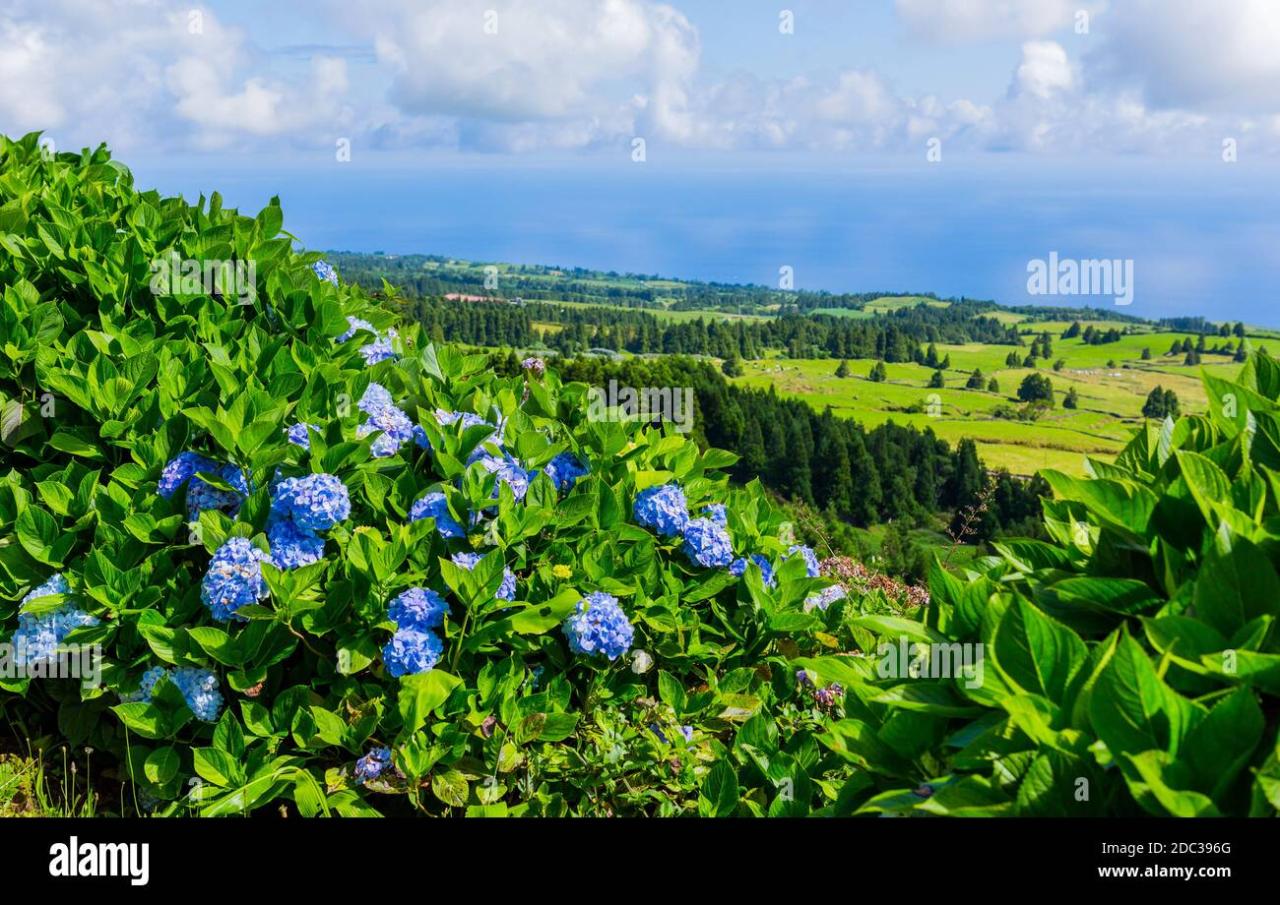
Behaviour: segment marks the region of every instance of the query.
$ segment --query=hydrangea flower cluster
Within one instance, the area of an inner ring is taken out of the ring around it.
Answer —
[[[268,541],[271,550],[270,559],[275,567],[284,570],[293,569],[319,562],[324,556],[325,539],[317,534],[302,530],[293,521],[284,518],[274,519],[268,521],[267,530]]]
[[[704,568],[718,568],[728,566],[734,561],[731,539],[726,529],[727,515],[722,506],[717,510],[714,503],[706,508],[706,516],[690,520],[687,510],[687,500],[678,484],[671,483],[649,488],[637,495],[633,508],[633,514],[637,522],[665,537],[683,536],[682,550],[692,562]]]
[[[427,446],[425,434],[412,421],[407,414],[395,405],[389,391],[377,383],[370,383],[358,404],[358,408],[368,416],[368,420],[357,428],[357,436],[363,438],[377,431],[383,432],[372,443],[372,454],[376,457],[388,457],[397,453],[403,444],[412,441],[417,441],[420,446]]]
[[[281,569],[290,569],[314,563],[323,558],[324,540],[319,534],[349,517],[351,508],[348,490],[338,477],[327,474],[312,474],[282,480],[275,487],[267,529],[272,564]]]
[[[806,573],[808,578],[817,578],[820,574],[820,562],[814,550],[806,545],[792,545],[789,549],[788,556],[799,554],[804,560],[806,564]]]
[[[527,492],[530,479],[530,475],[509,458],[501,458],[490,455],[482,455],[478,460],[484,469],[497,477],[492,497],[497,500],[499,496],[499,486],[505,483],[510,489],[514,497],[517,501],[523,500]]]
[[[730,565],[734,560],[731,540],[725,528],[709,519],[699,518],[688,522],[683,533],[682,550],[691,561],[704,568],[718,568]]]
[[[634,629],[614,597],[603,592],[594,592],[578,602],[575,612],[569,616],[563,625],[563,631],[573,652],[587,656],[602,655],[613,661],[628,651],[634,639]]]
[[[24,668],[53,658],[65,638],[77,628],[98,625],[98,620],[68,603],[41,614],[21,611],[36,599],[57,595],[71,595],[71,590],[64,576],[57,573],[25,595],[20,605],[17,629],[10,640],[14,664]]]
[[[399,628],[383,649],[382,655],[388,674],[395,678],[430,671],[436,664],[443,653],[443,643],[433,632],[404,628]]]
[[[766,557],[760,554],[751,554],[750,560],[758,565],[762,573],[764,587],[773,587],[776,582],[773,566]],[[729,566],[730,573],[739,578],[745,574],[749,558],[742,557],[735,560]]]
[[[339,286],[339,280],[336,270],[332,265],[325,261],[321,260],[312,264],[311,268],[316,277],[335,286]]]
[[[191,711],[199,719],[206,722],[216,722],[223,704],[223,698],[218,688],[218,680],[213,672],[201,668],[185,667],[169,669],[159,666],[148,669],[144,674],[138,692],[122,699],[129,701],[151,702],[156,686],[166,678],[179,690]]]
[[[444,598],[435,591],[419,587],[411,587],[392,600],[388,608],[389,618],[396,623],[398,627],[424,631],[439,627],[450,609]]]
[[[286,478],[276,486],[271,508],[274,517],[291,521],[301,530],[314,533],[325,531],[349,517],[351,508],[348,490],[339,478],[330,474],[312,474],[301,477]]]
[[[366,366],[371,366],[380,362],[397,357],[391,342],[397,338],[397,333],[394,329],[390,329],[384,334],[379,331],[369,322],[363,319],[348,315],[347,320],[349,329],[337,337],[335,341],[339,343],[346,342],[355,336],[358,331],[365,331],[372,334],[374,338],[373,342],[365,344],[359,351],[365,360]]]
[[[848,596],[847,590],[841,585],[835,584],[807,597],[804,602],[805,612],[816,608],[825,611],[831,604]]]
[[[437,593],[428,589],[414,587],[406,590],[391,601],[388,608],[388,617],[397,624],[397,630],[382,651],[383,661],[389,674],[396,678],[428,671],[434,667],[443,653],[443,643],[432,630],[442,624],[448,609],[446,601]]]
[[[308,451],[310,450],[310,437],[309,432],[313,430],[319,432],[320,428],[318,426],[304,422],[298,422],[285,429],[285,433],[288,441]]]
[[[633,508],[633,516],[639,524],[654,530],[663,537],[675,537],[681,534],[689,522],[686,499],[680,487],[673,483],[648,488],[637,495]]]
[[[702,516],[722,526],[727,526],[727,510],[725,505],[720,503],[712,503],[704,507],[702,511]]]
[[[549,477],[558,491],[565,492],[571,490],[577,480],[589,473],[589,469],[573,454],[565,452],[557,455],[543,468],[543,472]]]
[[[267,596],[267,587],[261,571],[261,564],[269,556],[244,537],[233,537],[226,540],[214,554],[202,583],[201,596],[203,602],[216,620],[226,622],[236,617],[236,611],[241,607],[253,603]]]
[[[446,539],[466,537],[466,532],[462,525],[453,517],[448,508],[447,499],[443,492],[435,491],[426,494],[412,504],[409,515],[412,522],[430,518],[435,519],[436,531]]]
[[[391,750],[387,747],[376,747],[357,760],[354,772],[354,776],[357,782],[362,785],[371,780],[377,779],[391,764]]]
[[[509,569],[504,568],[504,576],[502,582],[495,595],[496,598],[513,602],[516,598],[516,579],[514,573]],[[482,557],[480,553],[456,553],[450,558],[455,565],[468,570],[472,570]]]
[[[185,451],[168,462],[162,471],[156,491],[166,499],[171,498],[182,486],[187,485],[186,501],[189,521],[197,520],[201,512],[207,510],[220,510],[235,519],[242,501],[249,493],[247,476],[243,469],[230,463],[222,464],[195,452]],[[230,492],[214,488],[195,475],[199,473],[214,475],[234,489]]]

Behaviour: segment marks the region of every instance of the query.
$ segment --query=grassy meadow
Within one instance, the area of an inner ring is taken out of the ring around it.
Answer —
[[[1078,339],[1053,339],[1053,358],[1036,369],[1050,377],[1058,394],[1055,408],[1036,422],[997,417],[998,408],[1018,408],[1017,389],[1031,368],[1005,366],[1011,347],[985,344],[937,345],[939,357],[951,356],[943,390],[928,387],[933,369],[912,363],[887,364],[888,381],[878,384],[867,379],[874,362],[865,360],[850,361],[850,377],[836,378],[837,359],[797,360],[778,358],[744,362],[744,375],[734,382],[757,387],[775,386],[779,393],[803,399],[818,409],[830,406],[837,415],[857,420],[871,427],[887,421],[927,428],[952,443],[966,437],[976,441],[985,463],[1019,474],[1030,474],[1044,467],[1083,475],[1086,455],[1113,456],[1142,421],[1141,410],[1150,390],[1157,386],[1176,391],[1184,412],[1203,412],[1206,402],[1200,375],[1202,370],[1226,377],[1240,370],[1227,356],[1204,354],[1201,367],[1185,366],[1183,355],[1166,355],[1173,341],[1187,338],[1182,333],[1154,332],[1126,336],[1117,342],[1090,347]],[[1001,391],[969,390],[965,385],[975,367],[997,380]],[[1063,409],[1061,400],[1072,386],[1078,392],[1078,409]],[[1046,328],[1056,337],[1067,325],[1036,323],[1036,332]],[[1061,371],[1054,371],[1051,364],[1061,358],[1065,363]],[[1143,348],[1151,349],[1151,360],[1142,360]]]

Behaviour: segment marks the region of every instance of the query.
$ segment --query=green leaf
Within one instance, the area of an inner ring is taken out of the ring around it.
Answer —
[[[407,738],[415,733],[421,728],[430,712],[445,703],[454,689],[461,684],[461,679],[437,668],[427,672],[409,676],[402,678],[399,695],[399,712],[403,723],[402,736]]]
[[[144,766],[144,774],[149,781],[158,785],[164,785],[176,776],[180,767],[180,758],[176,750],[170,746],[164,746],[153,751],[147,756]]]
[[[1059,704],[1064,703],[1067,686],[1087,657],[1086,645],[1073,631],[1046,616],[1023,598],[1017,597],[1005,613],[998,626],[994,640],[994,654],[1000,668],[1010,680],[1026,691],[1042,695]]]
[[[715,763],[705,777],[699,791],[698,809],[701,816],[710,817],[726,817],[734,815],[737,810],[740,796],[738,783],[733,768],[723,758]]]

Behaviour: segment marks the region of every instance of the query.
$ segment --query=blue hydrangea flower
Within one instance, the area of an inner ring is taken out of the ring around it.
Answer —
[[[390,335],[379,335],[372,343],[368,343],[360,349],[360,353],[364,357],[366,366],[371,366],[380,362],[396,358],[397,354],[391,344],[394,337],[394,331],[389,331]]]
[[[359,350],[365,361],[367,367],[382,361],[397,357],[391,342],[398,337],[395,329],[389,329],[386,334],[381,333],[369,322],[363,319],[348,315],[347,320],[349,329],[337,337],[335,341],[341,343],[350,340],[360,331],[365,331],[373,335],[373,340],[362,346]]]
[[[806,563],[806,573],[809,578],[814,578],[819,577],[820,571],[819,561],[816,552],[811,548],[806,545],[792,545],[789,550],[789,556],[799,553]]]
[[[311,268],[316,277],[335,286],[339,285],[338,276],[336,270],[332,265],[322,260],[312,263]]]
[[[442,596],[432,590],[419,587],[413,587],[404,591],[392,600],[388,608],[389,618],[396,623],[399,628],[426,631],[440,626],[449,610],[448,604]]]
[[[231,537],[214,554],[202,583],[201,598],[217,621],[230,621],[239,608],[266,597],[268,592],[261,570],[261,564],[268,556],[245,537]]]
[[[310,438],[309,431],[314,430],[318,432],[321,430],[315,425],[304,422],[298,422],[285,429],[285,433],[288,440],[292,443],[303,448],[305,450],[310,450]]]
[[[389,747],[376,747],[357,760],[354,771],[354,776],[357,782],[362,785],[377,778],[391,765],[392,755]]]
[[[403,411],[394,405],[390,393],[379,384],[370,383],[357,406],[368,415],[368,420],[357,428],[357,436],[363,438],[376,431],[383,432],[373,442],[371,450],[375,457],[387,457],[395,454],[403,444],[415,439],[415,425]]]
[[[712,503],[704,507],[702,511],[702,516],[722,526],[727,526],[727,514],[726,505],[719,503]]]
[[[97,619],[69,604],[65,604],[52,611],[39,614],[20,612],[18,616],[18,627],[10,640],[13,663],[19,667],[25,667],[54,658],[58,649],[68,635],[76,629],[99,624]],[[37,599],[31,594],[25,600]],[[50,596],[48,591],[37,596]],[[63,590],[51,593],[65,593]]]
[[[687,744],[693,742],[694,731],[693,727],[688,725],[683,725],[678,728]]]
[[[389,674],[395,678],[426,672],[432,669],[438,661],[443,652],[443,644],[434,633],[402,628],[397,631],[382,651],[383,661]]]
[[[285,479],[277,485],[271,508],[274,516],[291,520],[303,531],[315,533],[327,530],[350,516],[351,507],[348,490],[340,478],[330,474],[311,474],[305,476]]]
[[[767,558],[760,554],[752,554],[749,559],[758,565],[762,573],[764,587],[773,587],[775,583],[774,571],[772,565]],[[735,576],[740,577],[745,574],[748,561],[748,558],[738,558],[730,564],[729,571]]]
[[[371,323],[366,320],[349,315],[346,319],[348,323],[349,329],[337,337],[335,341],[340,343],[348,341],[356,335],[356,333],[362,330],[377,336],[378,332]]]
[[[220,490],[209,485],[198,477],[191,478],[186,497],[189,522],[198,520],[200,513],[207,510],[220,510],[230,517],[235,518],[243,501],[249,494],[248,480],[245,471],[237,465],[225,464],[219,466],[214,463],[214,468],[206,472],[215,475],[233,489],[229,491]]]
[[[173,670],[169,677],[182,694],[187,704],[197,719],[207,722],[216,722],[223,703],[223,698],[218,689],[218,683],[216,675],[208,670],[190,667],[181,667]]]
[[[572,652],[588,656],[599,654],[613,661],[628,651],[634,639],[634,630],[615,597],[603,592],[594,592],[578,602],[575,612],[569,616],[562,627]]]
[[[815,608],[825,610],[833,603],[847,597],[847,590],[841,585],[835,584],[807,597],[804,602],[804,610],[809,611]]]
[[[634,502],[633,513],[636,520],[640,525],[651,528],[663,537],[674,537],[682,533],[689,522],[686,500],[682,490],[677,484],[672,483],[659,486],[651,487],[638,494]]]
[[[582,464],[577,457],[570,453],[566,452],[556,456],[545,466],[544,471],[558,490],[563,492],[572,489],[577,480],[589,473],[589,469]]]
[[[689,521],[685,529],[682,550],[691,561],[705,568],[715,568],[728,566],[733,560],[732,542],[725,528],[708,519],[700,518]]]
[[[151,703],[156,687],[162,680],[168,679],[181,693],[189,708],[198,719],[207,722],[216,722],[223,703],[223,698],[219,690],[216,675],[208,670],[189,667],[169,669],[157,665],[144,673],[138,692],[123,696],[121,700]]]
[[[155,687],[160,681],[169,675],[168,669],[162,666],[155,666],[144,672],[138,691],[130,695],[122,696],[122,700],[129,701],[140,701],[148,703],[152,700]]]
[[[432,449],[430,441],[424,429],[419,424],[414,424],[412,430],[412,436],[415,443],[421,448],[428,451]]]
[[[510,569],[504,568],[504,579],[495,595],[498,599],[513,601],[516,597],[516,578]],[[471,571],[483,556],[481,554],[471,553],[458,553],[451,557],[453,564]]]
[[[506,458],[498,458],[487,454],[482,456],[477,460],[486,471],[497,476],[492,498],[499,499],[499,485],[506,484],[512,491],[514,498],[518,501],[523,500],[528,490],[529,476],[520,466]]]
[[[444,493],[438,491],[427,494],[412,504],[409,515],[412,522],[428,518],[435,518],[437,532],[444,538],[458,538],[465,537],[466,533],[462,526],[449,512],[446,497]]]
[[[370,382],[356,406],[365,414],[373,414],[382,409],[394,406],[394,401],[389,391],[381,385],[375,382]]]
[[[324,558],[325,539],[319,535],[300,529],[291,519],[273,517],[268,522],[267,531],[269,544],[271,549],[270,560],[276,568],[286,570],[312,564]]]
[[[194,452],[184,451],[169,461],[162,470],[157,489],[159,495],[166,499],[170,498],[196,474],[200,472],[211,473],[215,472],[218,466],[213,460]]]
[[[30,591],[21,601],[20,608],[25,608],[27,604],[34,600],[45,597],[59,595],[69,595],[71,591],[69,584],[64,576],[60,573],[54,573],[50,578]]]

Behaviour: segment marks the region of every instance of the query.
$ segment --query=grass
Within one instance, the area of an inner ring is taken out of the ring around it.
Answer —
[[[68,757],[67,749],[62,747],[60,763],[49,763],[47,758],[38,755],[0,754],[0,818],[23,817],[98,817],[99,793],[94,789],[91,769],[92,753],[86,754],[83,773],[77,761]]]
[[[1049,376],[1058,392],[1058,406],[1034,423],[997,417],[997,409],[1018,408],[1017,387],[1033,369],[1007,367],[1004,361],[1013,347],[983,344],[937,345],[939,356],[950,356],[952,367],[945,372],[942,390],[928,387],[933,370],[913,363],[887,364],[887,382],[875,384],[866,378],[874,362],[863,360],[850,361],[851,377],[836,378],[837,359],[795,360],[776,358],[744,363],[745,373],[735,383],[761,388],[773,385],[780,394],[802,399],[820,411],[830,405],[834,413],[872,427],[890,421],[932,431],[953,444],[963,438],[974,439],[986,463],[1024,476],[1049,467],[1080,475],[1085,472],[1085,456],[1110,457],[1119,451],[1142,422],[1142,408],[1149,392],[1158,385],[1176,392],[1184,412],[1203,412],[1207,405],[1201,378],[1201,371],[1232,378],[1241,367],[1225,356],[1203,355],[1203,368],[1183,365],[1183,355],[1166,355],[1173,341],[1186,338],[1185,334],[1158,332],[1123,337],[1119,342],[1091,347],[1078,339],[1060,340],[1052,329],[1053,357],[1036,370]],[[968,389],[964,386],[975,368],[998,380],[1000,393]],[[1080,401],[1076,410],[1061,408],[1062,397],[1074,386]],[[1066,364],[1057,372],[1050,365],[1059,358]],[[1143,349],[1150,349],[1151,360],[1142,360]]]

